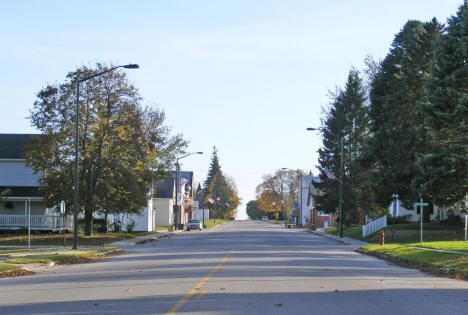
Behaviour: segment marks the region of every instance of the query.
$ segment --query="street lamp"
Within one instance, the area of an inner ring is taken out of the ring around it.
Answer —
[[[118,68],[135,69],[139,68],[139,64],[130,64],[126,65],[120,65],[92,75],[81,79],[77,78],[76,85],[76,110],[75,133],[75,156],[74,189],[74,215],[73,219],[74,223],[74,238],[73,249],[77,249],[78,243],[78,203],[79,195],[78,186],[79,160],[78,162],[79,150],[78,146],[79,144],[79,87],[80,83],[114,70]]]
[[[395,218],[397,214],[397,204],[399,196],[398,194],[392,194],[393,203],[393,207],[392,218]],[[392,243],[394,239],[393,234],[394,236],[393,225],[393,224],[391,224],[392,238]]]
[[[340,184],[339,199],[339,235],[341,239],[343,236],[343,226],[342,205],[342,199],[343,191],[342,193],[343,187],[343,138],[344,137],[340,136],[340,152],[341,150],[340,157],[340,178],[338,179]],[[312,131],[321,131],[321,128],[316,128],[310,127],[305,130]],[[329,134],[337,138],[338,138],[338,136],[331,134]]]
[[[180,160],[186,157],[196,154],[203,154],[203,152],[192,152],[176,159],[176,195],[175,206],[176,210],[174,223],[176,231],[178,228],[179,217],[178,202],[179,193],[180,181],[180,167],[179,160]]]
[[[302,193],[302,173],[288,168],[282,168],[282,170],[287,170],[292,172],[298,175],[299,175],[300,181],[300,203],[299,218],[299,222],[298,222],[300,227],[302,228],[302,198],[303,200]]]

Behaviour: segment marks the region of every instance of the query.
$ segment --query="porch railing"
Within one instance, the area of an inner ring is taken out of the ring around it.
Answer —
[[[366,225],[363,225],[362,228],[362,236],[364,237],[376,232],[383,228],[387,226],[387,217],[385,216],[383,216],[373,221]]]
[[[65,217],[60,215],[31,215],[30,218],[31,229],[73,229],[72,221],[70,216]],[[0,227],[19,228],[23,227],[27,228],[29,223],[29,215],[0,215]]]

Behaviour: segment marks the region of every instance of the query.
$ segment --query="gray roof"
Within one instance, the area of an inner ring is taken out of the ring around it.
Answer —
[[[156,183],[155,184],[156,193],[155,196],[157,198],[172,198],[174,195],[174,190],[176,179],[176,171],[171,172],[171,177]],[[188,184],[192,189],[193,181],[193,172],[189,171],[180,171],[180,179],[186,178],[187,182],[186,187]],[[192,197],[193,188],[190,193]]]
[[[40,137],[40,134],[0,134],[0,159],[25,159],[24,150],[25,146],[29,144],[31,137]]]

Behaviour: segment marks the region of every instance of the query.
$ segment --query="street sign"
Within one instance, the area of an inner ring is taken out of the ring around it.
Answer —
[[[415,203],[415,206],[429,206],[429,203],[423,202],[419,202],[421,203]]]

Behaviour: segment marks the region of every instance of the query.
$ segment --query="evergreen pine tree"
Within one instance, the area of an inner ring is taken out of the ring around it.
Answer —
[[[393,194],[398,193],[403,203],[410,204],[417,200],[420,190],[419,185],[412,185],[413,180],[418,174],[417,155],[425,150],[426,142],[425,138],[424,118],[421,105],[424,101],[426,94],[424,87],[424,79],[433,60],[433,52],[436,39],[440,36],[442,26],[434,19],[427,23],[411,20],[406,23],[401,31],[396,35],[389,53],[383,61],[371,84],[370,97],[370,109],[369,113],[371,120],[370,126],[372,137],[366,151],[365,161],[374,178],[374,192],[377,203],[382,207],[387,207],[391,200]]]
[[[213,147],[213,152],[211,161],[207,177],[204,183],[204,187],[203,192],[202,194],[205,199],[208,194],[209,194],[209,187],[216,175],[216,174],[221,172],[221,170],[217,154],[217,150],[216,147]]]
[[[466,0],[455,15],[450,18],[442,36],[437,42],[435,52],[435,61],[433,65],[427,82],[428,100],[424,107],[428,131],[428,146],[419,162],[423,172],[418,181],[431,196],[436,204],[443,206],[452,206],[457,202],[464,199],[468,191],[468,5]]]
[[[234,210],[239,205],[240,201],[234,188],[229,185],[221,170],[218,159],[216,147],[214,147],[212,158],[207,177],[204,183],[204,187],[202,196],[204,199],[204,203],[208,205],[213,214],[213,218],[232,216]],[[209,200],[211,197],[215,202],[210,204]]]
[[[363,189],[358,175],[362,172],[358,163],[365,144],[368,131],[368,119],[365,93],[358,71],[351,69],[344,90],[338,90],[332,98],[331,106],[327,113],[327,117],[322,123],[323,146],[319,151],[319,167],[321,171],[319,176],[322,181],[314,184],[321,194],[315,197],[317,210],[329,213],[334,212],[339,208],[339,180],[343,181],[343,218],[345,223],[356,223],[361,221],[362,214],[357,197],[358,189]],[[344,148],[343,153],[343,178],[339,178],[340,174],[341,149],[340,141],[343,137]],[[331,171],[338,179],[330,179],[325,170]]]

